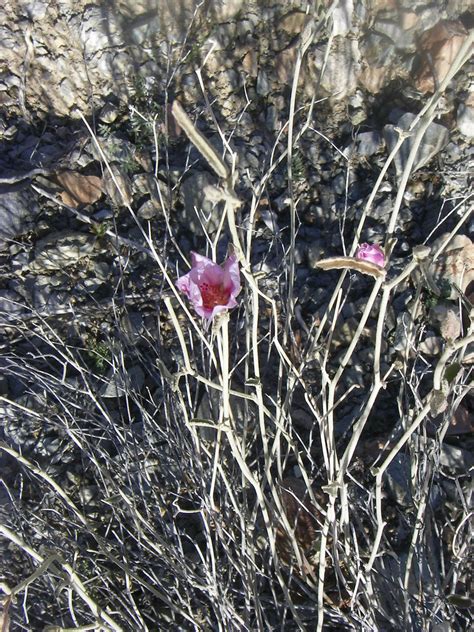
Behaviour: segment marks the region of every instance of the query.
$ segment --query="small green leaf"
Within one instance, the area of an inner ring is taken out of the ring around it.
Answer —
[[[445,377],[448,383],[451,384],[454,380],[459,372],[462,366],[458,363],[454,363],[446,367],[445,373]]]
[[[450,595],[446,598],[451,604],[456,606],[459,608],[465,608],[467,609],[472,607],[473,603],[472,599],[468,596],[460,595]]]

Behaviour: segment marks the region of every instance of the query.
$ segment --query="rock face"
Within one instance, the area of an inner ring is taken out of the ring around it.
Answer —
[[[96,100],[109,94],[120,100],[125,100],[130,90],[130,84],[138,74],[145,76],[156,75],[160,66],[155,62],[156,56],[174,55],[173,48],[181,45],[190,26],[195,21],[232,19],[242,6],[242,0],[197,3],[193,0],[158,0],[146,1],[121,0],[93,5],[86,0],[64,0],[52,3],[45,0],[6,0],[0,10],[0,63],[8,69],[8,77],[3,76],[0,81],[0,105],[19,108],[25,114],[29,109],[61,115],[73,115],[76,110],[89,111]],[[179,54],[174,61],[179,62]]]
[[[242,85],[241,78],[252,84],[258,78],[257,94],[264,96],[273,91],[277,80],[291,83],[298,38],[309,18],[303,0],[264,2],[260,0],[179,0],[113,0],[107,3],[92,3],[87,0],[4,0],[0,9],[0,105],[29,119],[40,113],[77,117],[80,111],[88,113],[112,100],[123,105],[134,92],[138,78],[153,83],[158,91],[165,92],[172,78],[176,86],[194,82],[193,73],[198,66],[216,75],[216,88],[221,92],[219,73],[235,72],[232,84]],[[414,61],[419,61],[412,77],[422,91],[431,90],[434,81],[439,81],[466,35],[465,27],[457,19],[466,10],[461,2],[442,3],[440,7],[422,4],[371,3],[371,8],[351,0],[338,0],[324,35],[318,36],[310,49],[300,77],[306,92],[316,92],[342,99],[359,86],[375,94],[395,78],[409,77]],[[425,64],[427,53],[435,57],[436,78]]]

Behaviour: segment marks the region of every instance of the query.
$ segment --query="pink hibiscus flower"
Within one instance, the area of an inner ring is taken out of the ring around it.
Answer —
[[[377,265],[383,267],[385,263],[385,256],[382,250],[378,245],[364,243],[359,246],[355,255],[356,259],[368,261]]]
[[[199,254],[192,252],[192,267],[189,273],[178,278],[176,285],[190,300],[197,314],[210,321],[219,313],[237,306],[236,298],[241,288],[239,267],[235,255],[229,256],[222,266]]]

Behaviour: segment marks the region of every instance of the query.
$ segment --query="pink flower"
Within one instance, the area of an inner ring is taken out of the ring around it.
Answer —
[[[218,314],[237,305],[236,297],[241,290],[239,266],[235,255],[228,257],[222,267],[206,257],[192,251],[192,267],[190,272],[178,279],[175,286],[190,299],[197,314],[205,318],[209,321]]]
[[[385,263],[385,256],[381,248],[377,245],[363,243],[358,248],[355,255],[356,259],[368,261],[377,265],[383,267]]]

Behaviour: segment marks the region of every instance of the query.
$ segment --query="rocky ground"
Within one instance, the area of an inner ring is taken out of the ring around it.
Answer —
[[[319,614],[316,585],[289,570],[288,553],[281,553],[284,571],[275,570],[258,533],[252,534],[256,549],[239,557],[229,534],[239,521],[231,502],[202,523],[197,517],[209,495],[208,476],[214,464],[212,449],[198,450],[181,411],[193,419],[214,419],[220,402],[191,382],[178,388],[167,373],[183,370],[182,346],[166,299],[179,314],[197,371],[215,380],[201,337],[192,334],[166,280],[185,272],[190,250],[213,251],[221,262],[232,240],[214,191],[221,182],[170,112],[176,99],[234,172],[238,230],[253,237],[247,261],[263,292],[275,300],[284,351],[301,371],[302,381],[282,387],[271,313],[261,304],[260,332],[266,405],[274,415],[279,396],[289,402],[288,453],[274,473],[287,482],[280,497],[313,572],[326,499],[321,486],[332,480],[323,467],[324,433],[316,430],[314,407],[326,411],[322,385],[344,364],[332,434],[341,458],[372,389],[379,295],[361,332],[356,333],[375,280],[353,271],[344,278],[335,327],[324,325],[341,272],[318,269],[320,259],[350,254],[353,240],[392,246],[387,282],[403,272],[419,245],[431,247],[423,264],[397,283],[387,308],[382,341],[382,374],[392,371],[369,416],[355,454],[349,500],[361,510],[353,527],[361,544],[360,569],[369,562],[376,522],[374,505],[374,458],[395,445],[433,388],[437,365],[452,344],[442,403],[434,406],[386,471],[383,513],[387,526],[374,588],[363,579],[361,588],[344,564],[329,563],[324,599],[327,630],[467,630],[470,603],[466,536],[470,498],[468,473],[473,464],[472,329],[474,258],[471,184],[474,128],[474,85],[472,81],[472,7],[462,0],[425,1],[340,0],[333,3],[296,1],[120,2],[100,6],[85,1],[6,0],[0,10],[0,406],[5,537],[1,567],[6,595],[16,586],[15,599],[4,601],[4,623],[8,612],[13,630],[61,629],[101,621],[99,629],[310,630]],[[234,390],[254,388],[242,368],[249,354],[244,303],[232,313]],[[292,507],[304,465],[321,505],[303,525]],[[435,97],[434,111],[415,155],[416,133],[407,136],[379,187],[376,182],[399,138]],[[255,503],[228,457],[227,476],[235,482],[239,507]],[[264,441],[243,425],[249,439],[249,462],[259,472]],[[104,606],[110,623],[81,596],[80,582],[92,601]],[[240,510],[265,535],[263,516]],[[257,425],[257,408],[240,409],[241,399],[234,407]],[[361,339],[347,363],[343,359],[355,336]],[[310,340],[321,323],[324,334],[316,348]],[[292,154],[288,160],[288,134],[293,134]],[[230,491],[220,480],[222,498]]]

